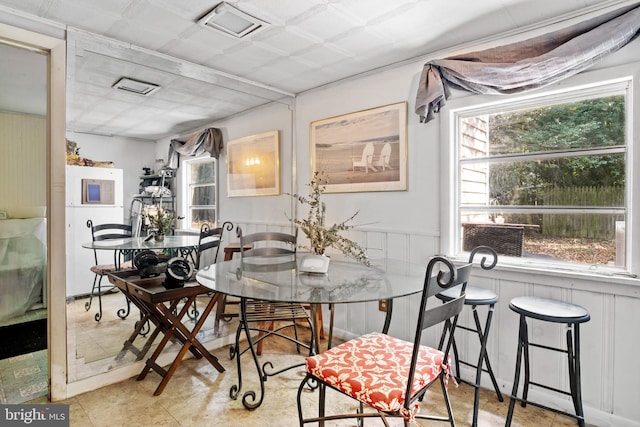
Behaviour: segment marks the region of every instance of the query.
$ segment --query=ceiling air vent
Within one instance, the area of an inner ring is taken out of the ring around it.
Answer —
[[[243,12],[224,2],[222,2],[215,7],[208,13],[198,21],[200,25],[220,31],[227,35],[238,38],[242,38],[250,34],[253,35],[259,31],[267,27],[269,24]]]
[[[149,95],[161,87],[158,85],[129,78],[123,77],[114,84],[111,88],[122,90],[127,92],[145,96]]]

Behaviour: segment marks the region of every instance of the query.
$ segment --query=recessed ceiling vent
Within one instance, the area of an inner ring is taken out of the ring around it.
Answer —
[[[249,35],[253,35],[269,26],[267,22],[262,21],[235,8],[227,3],[223,2],[215,7],[208,13],[198,21],[200,25],[220,31],[225,34],[237,38],[242,38]]]
[[[144,96],[147,96],[161,87],[158,85],[129,78],[123,77],[114,84],[111,88],[122,90],[127,92]]]

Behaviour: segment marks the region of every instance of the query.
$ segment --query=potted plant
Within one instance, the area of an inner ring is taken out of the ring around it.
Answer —
[[[359,211],[344,221],[331,225],[327,225],[325,220],[326,206],[321,200],[321,195],[325,191],[328,180],[323,172],[315,171],[309,184],[310,192],[308,196],[292,194],[301,204],[310,206],[307,216],[302,219],[288,219],[301,229],[309,241],[309,246],[301,245],[299,247],[312,251],[315,255],[324,256],[327,249],[332,247],[340,251],[344,254],[368,266],[370,262],[365,250],[357,243],[341,235],[342,231],[349,230],[355,226],[347,224],[353,220]]]
[[[149,225],[149,230],[153,232],[155,240],[162,241],[166,234],[170,234],[175,227],[175,219],[181,219],[182,217],[176,216],[174,212],[159,206],[156,206],[149,209],[145,215]]]

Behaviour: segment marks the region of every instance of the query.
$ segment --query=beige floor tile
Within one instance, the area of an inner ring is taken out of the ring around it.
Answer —
[[[152,396],[162,377],[151,371],[144,380],[138,381],[134,378],[74,397],[64,402],[70,405],[71,426],[88,427],[111,426],[247,426],[274,427],[297,425],[296,393],[303,377],[302,368],[293,369],[268,379],[265,384],[264,402],[257,410],[249,411],[241,404],[242,394],[234,401],[229,395],[231,387],[237,383],[236,360],[229,360],[229,346],[213,351],[227,371],[220,373],[204,359],[189,359],[182,362],[161,396]],[[72,311],[79,319],[75,338],[86,357],[103,357],[101,352],[119,350],[131,330],[136,313],[124,322],[115,315],[116,309],[123,307],[120,294],[105,297],[103,318],[99,324],[93,319],[95,307],[86,313],[83,300],[72,302]],[[525,408],[516,406],[512,427],[567,427],[576,425],[576,421],[530,405]],[[508,407],[508,393],[504,393],[505,401],[500,403],[492,390],[482,390],[480,398],[479,427],[503,426]],[[448,391],[458,426],[469,426],[472,419],[474,388],[464,384],[457,386],[450,381]],[[277,367],[302,362],[303,356],[295,354],[295,346],[282,340],[267,340],[260,364],[272,359]],[[421,405],[420,414],[446,415],[440,385],[435,383],[427,393]],[[327,413],[355,412],[357,403],[333,391],[327,391]],[[247,353],[243,357],[243,393],[252,390],[259,392],[259,384],[252,360]],[[305,391],[303,395],[302,405],[306,413],[314,413],[317,409],[318,393]],[[235,331],[237,319],[229,323],[221,322],[223,335]],[[327,426],[355,426],[354,419],[326,423]],[[420,420],[421,427],[440,426],[445,424]],[[366,426],[383,426],[378,419],[367,419]],[[116,329],[104,336],[105,340],[96,339],[104,330]],[[404,424],[396,418],[389,423],[394,426]],[[135,359],[131,352],[127,352],[127,359]],[[135,345],[141,346],[143,341],[136,339]],[[0,402],[4,396],[0,388]]]

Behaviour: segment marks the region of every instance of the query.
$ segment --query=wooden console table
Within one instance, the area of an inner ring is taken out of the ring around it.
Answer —
[[[205,357],[219,372],[225,372],[224,368],[218,361],[199,341],[196,337],[220,296],[215,292],[191,331],[182,323],[182,319],[187,312],[197,296],[211,294],[210,289],[200,285],[196,281],[187,282],[184,287],[172,289],[164,288],[163,283],[165,278],[164,274],[156,277],[146,278],[141,278],[136,271],[122,271],[108,274],[110,282],[121,290],[140,310],[144,314],[139,324],[148,319],[155,325],[155,329],[149,339],[152,340],[161,332],[164,336],[138,376],[136,380],[143,380],[149,371],[153,370],[161,376],[162,380],[154,392],[155,396],[160,395],[175,372],[188,350],[197,358]],[[171,364],[167,370],[157,364],[156,360],[173,337],[182,343],[181,348]],[[129,341],[133,340],[139,331],[135,330]],[[178,308],[179,302],[184,302],[182,308]]]

